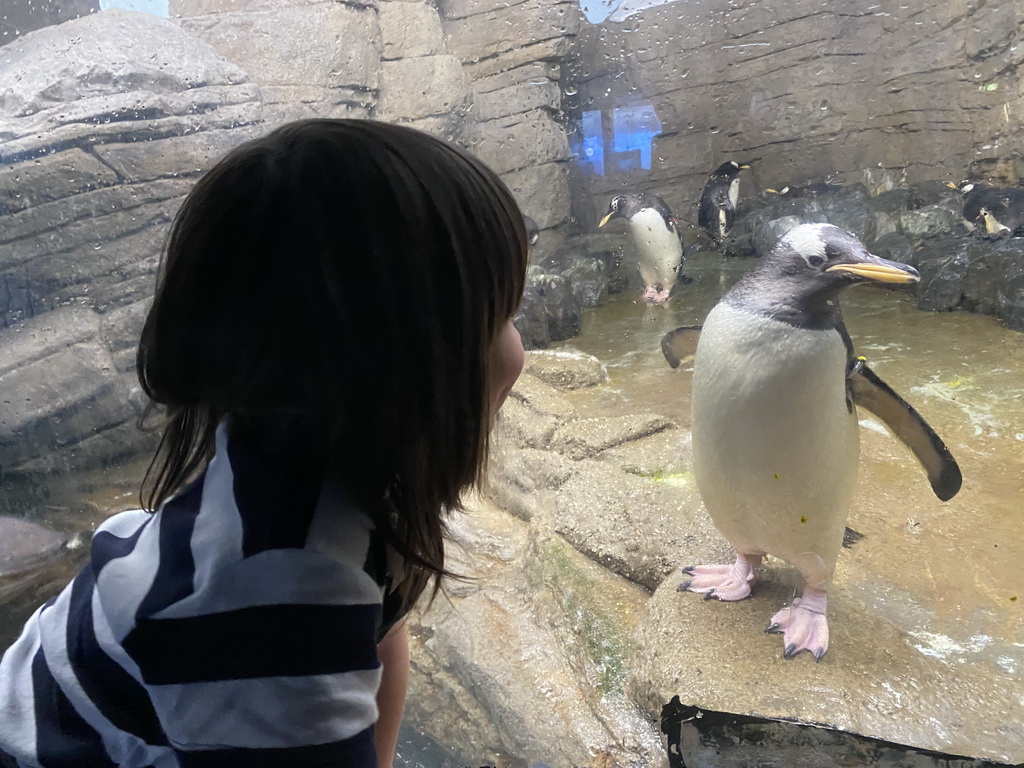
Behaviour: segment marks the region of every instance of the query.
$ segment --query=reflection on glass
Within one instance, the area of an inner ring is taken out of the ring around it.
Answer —
[[[168,5],[168,0],[100,0],[100,7],[102,11],[111,8],[121,8],[150,14],[166,18],[169,14]]]
[[[586,765],[598,753],[625,764],[663,749],[656,721],[667,690],[701,704],[701,685],[733,697],[733,711],[765,711],[749,692],[758,683],[787,708],[774,714],[848,720],[849,729],[931,749],[1016,763],[1024,760],[1022,727],[1024,495],[1024,246],[1014,205],[1023,177],[1019,10],[1010,2],[830,6],[822,3],[607,0],[502,2],[460,0],[359,3],[182,0],[2,0],[0,46],[0,515],[49,526],[68,542],[60,567],[34,559],[52,553],[44,539],[16,533],[37,570],[11,577],[0,563],[0,651],[39,603],[66,583],[100,521],[132,505],[150,447],[133,427],[139,403],[133,349],[170,215],[213,157],[289,118],[333,115],[398,120],[460,142],[496,167],[540,230],[522,317],[537,362],[503,412],[504,432],[495,434],[490,505],[452,520],[468,554],[456,570],[480,577],[419,621],[412,650],[419,671],[407,721],[421,738],[404,751],[411,765],[442,766],[432,747],[451,751],[450,764]],[[857,288],[841,300],[855,348],[946,440],[964,471],[964,489],[949,503],[935,501],[915,461],[870,413],[860,414],[860,472],[849,524],[866,538],[839,556],[834,594],[836,638],[822,664],[782,663],[777,639],[731,630],[746,620],[754,630],[793,592],[784,565],[774,563],[749,600],[734,605],[696,604],[673,593],[681,565],[723,557],[695,489],[690,454],[690,371],[666,367],[658,341],[674,327],[696,323],[788,227],[826,220],[855,233],[873,253],[916,266],[923,278],[916,289],[894,293]],[[596,227],[614,195],[660,195],[676,218],[684,256],[678,287],[666,307],[643,307],[637,239],[622,219]],[[734,226],[720,248],[697,226],[697,201],[710,172],[729,159],[745,163]],[[998,190],[982,207],[961,183],[966,181]],[[697,662],[698,653],[728,655],[728,664]],[[546,732],[531,730],[540,710]]]
[[[652,138],[661,132],[662,127],[651,105],[631,107],[621,107],[613,110],[613,151],[626,157],[615,157],[617,169],[624,171],[636,168],[651,170]]]

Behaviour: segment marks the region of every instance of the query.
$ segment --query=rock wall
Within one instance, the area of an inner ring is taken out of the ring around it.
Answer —
[[[588,178],[587,192],[596,195],[594,215],[607,204],[607,193],[624,185],[657,191],[681,217],[687,218],[708,173],[727,158],[749,162],[746,191],[831,179],[864,184],[871,193],[924,180],[990,177],[1014,184],[1024,175],[1022,86],[1018,73],[1024,54],[1019,6],[1013,2],[975,3],[967,0],[907,4],[861,0],[837,5],[805,0],[696,0],[648,8],[619,24],[583,25],[572,71],[580,84],[572,109],[609,111],[622,106],[652,103],[663,133],[655,139],[651,172],[612,173]]]
[[[48,375],[64,369],[58,344],[43,360],[28,347],[0,344],[0,385],[37,393],[32,401],[0,403],[0,419],[25,431],[0,443],[0,468],[13,473],[75,468],[111,460],[143,441],[131,430],[138,408],[127,399],[134,386],[134,349],[168,224],[195,180],[225,151],[288,120],[315,116],[377,118],[408,124],[470,147],[499,171],[547,237],[564,228],[569,216],[568,145],[560,122],[560,60],[570,49],[579,21],[560,0],[535,0],[520,6],[462,2],[441,9],[420,1],[364,3],[251,0],[171,0],[172,20],[116,9],[57,24],[75,12],[33,16],[40,28],[5,45],[0,63],[0,328],[15,334],[54,334],[71,345],[96,345],[76,362],[87,367],[61,392],[48,388]],[[77,433],[68,427],[69,408],[86,415]],[[66,419],[60,436],[46,425],[51,418]],[[52,313],[70,307],[82,310],[74,315]],[[18,3],[9,17],[31,8]],[[116,439],[94,440],[109,431]]]
[[[561,109],[560,62],[569,54],[580,20],[566,0],[532,0],[512,6],[487,0],[453,0],[436,5],[418,0],[380,0],[372,4],[301,0],[283,4],[269,0],[171,0],[170,10],[184,28],[199,36],[227,59],[240,65],[260,87],[268,121],[312,116],[366,117],[404,123],[463,144],[491,165],[507,181],[525,212],[545,231],[566,223],[570,207],[566,166],[571,157],[564,127],[556,118]]]
[[[172,216],[197,176],[216,157],[263,128],[259,90],[242,70],[172,22],[122,10],[112,10],[32,32],[3,47],[4,63],[0,73],[0,329],[0,389],[25,395],[4,398],[0,410],[5,429],[0,441],[0,467],[7,473],[82,469],[146,449],[151,443],[133,425],[142,403],[133,395],[135,344],[154,284],[155,271]]]
[[[21,35],[34,30],[84,16],[99,10],[99,0],[63,0],[59,2],[39,2],[35,0],[5,0],[0,18],[0,47]]]

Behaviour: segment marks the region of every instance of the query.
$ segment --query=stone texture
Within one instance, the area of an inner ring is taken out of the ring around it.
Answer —
[[[474,91],[478,95],[543,80],[558,82],[561,72],[561,67],[557,61],[539,60],[528,62],[514,68],[504,69],[485,76],[478,76],[473,78]]]
[[[27,238],[51,228],[60,228],[73,222],[94,218],[152,203],[183,197],[191,188],[192,184],[190,180],[171,178],[146,183],[118,185],[79,193],[78,185],[61,186],[61,193],[70,195],[50,203],[30,202],[31,208],[4,216],[0,243],[7,243]],[[72,149],[68,154],[68,175],[61,175],[59,169],[53,178],[74,179],[71,173],[76,167],[76,160],[80,157],[87,168],[91,156]],[[45,165],[46,157],[37,162]],[[115,174],[111,174],[111,180],[117,178]],[[55,191],[49,194],[55,196],[59,194]],[[29,161],[30,166],[37,161]]]
[[[17,369],[38,361],[77,343],[94,340],[100,330],[100,318],[93,310],[72,306],[53,311],[46,316],[0,332],[0,377]]]
[[[0,405],[0,419],[6,426],[0,438],[0,464],[10,471],[18,471],[19,464],[40,454],[44,454],[81,440],[83,436],[122,422],[125,417],[123,405],[127,392],[115,370],[109,352],[102,346],[92,341],[83,341],[56,352],[46,358],[22,365],[0,377],[4,398]]]
[[[138,142],[105,144],[94,149],[97,155],[124,178],[139,181],[168,177],[189,176],[196,175],[208,169],[219,157],[245,141],[266,133],[266,127],[256,125],[232,130],[210,131],[145,143]]]
[[[583,460],[573,474],[557,491],[555,501],[557,513],[555,530],[581,552],[610,570],[652,591],[679,565],[677,558],[680,551],[692,552],[696,542],[703,542],[714,536],[694,486],[657,483],[601,461]]]
[[[869,194],[924,180],[992,176],[1011,184],[1019,179],[1022,104],[1018,101],[1020,49],[1014,38],[1020,11],[1009,5],[983,6],[961,3],[879,9],[865,0],[839,10],[810,4],[755,0],[710,16],[702,6],[676,3],[643,9],[617,23],[581,27],[579,95],[572,103],[609,112],[639,95],[653,105],[662,125],[654,166],[644,182],[665,193],[668,204],[696,202],[706,174],[725,158],[753,161],[749,179],[754,188],[778,187],[827,178],[863,183]],[[590,192],[606,192],[633,180],[613,169],[608,175],[590,180]]]
[[[468,97],[469,84],[460,62],[454,56],[439,55],[392,61],[386,61],[381,64],[380,100],[375,115],[378,119],[391,120],[409,120],[422,117],[457,113]]]
[[[7,0],[4,5],[3,14],[0,18],[0,46],[6,45],[17,37],[42,27],[60,24],[69,20],[97,12],[99,8],[99,0],[65,0],[59,3],[40,3],[33,0]]]
[[[257,88],[247,82],[246,73],[173,23],[144,14],[114,9],[32,33],[5,50],[8,56],[0,76],[0,163],[10,164],[79,146],[85,149],[102,141],[156,138],[251,123],[260,119]],[[63,159],[81,161],[84,176],[70,175],[79,190],[110,182],[108,170],[95,167],[95,159],[68,155]],[[38,173],[59,171],[49,159]],[[37,61],[47,61],[46,67],[34,66]]]
[[[608,449],[644,438],[671,427],[671,424],[662,417],[649,414],[631,414],[625,416],[575,420],[561,427],[552,435],[551,444],[553,449],[574,459],[592,458]]]
[[[598,359],[575,350],[566,348],[555,351],[541,351],[527,353],[524,371],[561,390],[573,390],[595,386],[607,381],[607,373]]]
[[[190,88],[237,84],[248,79],[240,68],[210,54],[209,48],[193,36],[185,33],[174,23],[149,15],[118,9],[111,9],[24,36],[16,45],[5,49],[5,60],[0,81],[0,117],[7,119],[24,117],[57,107],[63,110],[80,100],[135,91],[155,93],[176,93]],[[45,51],[47,66],[42,68],[31,66],[41,51]]]
[[[379,86],[380,41],[376,14],[369,7],[357,7],[339,3],[322,3],[308,6],[279,6],[272,10],[212,14],[182,20],[182,27],[200,37],[227,59],[243,67],[251,79],[259,84],[318,86],[337,88],[375,89]]]
[[[569,218],[570,196],[568,181],[568,167],[563,163],[545,163],[540,165],[525,168],[502,175],[502,179],[515,195],[522,209],[535,220],[542,230],[557,226]]]
[[[531,529],[487,505],[476,505],[453,521],[453,558],[456,571],[482,580],[450,587],[448,600],[437,600],[428,612],[410,618],[413,671],[405,719],[439,743],[451,746],[462,765],[505,765],[542,760],[554,765],[647,766],[662,768],[667,762],[654,722],[640,716],[622,692],[624,655],[629,626],[643,599],[642,591],[594,566],[550,534],[535,536]],[[502,671],[513,667],[520,671],[514,677]]]
[[[918,307],[922,309],[935,310],[964,309],[997,317],[1013,329],[1024,331],[1024,239],[1016,238],[992,242],[976,237],[949,235],[932,241],[915,253],[914,263],[923,276],[917,292]]]
[[[236,12],[272,11],[280,9],[283,4],[278,0],[168,0],[169,15],[173,18],[184,18],[214,14],[222,14]],[[323,4],[324,0],[289,0],[288,6],[300,8],[319,5]],[[358,3],[346,3],[353,6]]]
[[[561,90],[557,82],[549,80],[537,80],[513,85],[503,88],[482,92],[478,91],[474,97],[474,113],[479,120],[488,121],[529,112],[540,109],[556,112],[561,106]],[[535,119],[539,121],[543,118],[535,114]]]
[[[437,55],[445,52],[441,22],[437,10],[429,4],[417,2],[382,2],[377,6],[382,45],[382,58],[386,60]]]
[[[0,516],[0,578],[30,569],[58,556],[68,538],[53,530],[33,522],[9,516]]]
[[[571,156],[564,128],[541,110],[529,114],[481,123],[467,130],[467,138],[472,151],[500,175],[553,162],[567,161]]]
[[[707,602],[696,596],[677,593],[673,579],[667,580],[647,603],[631,658],[631,690],[649,710],[658,711],[676,695],[684,703],[699,702],[703,708],[811,723],[827,723],[833,728],[954,755],[966,755],[1013,763],[1019,758],[1024,737],[1018,717],[1020,704],[1010,686],[994,691],[985,673],[967,664],[952,668],[941,660],[915,651],[910,638],[840,587],[830,596],[829,607],[833,649],[817,666],[806,659],[786,660],[777,651],[778,638],[762,633],[768,616],[792,595],[792,583],[769,575],[754,598],[736,603]],[[748,654],[758,658],[757,675],[743,675],[739,686],[734,659]],[[706,638],[728,638],[728,642],[695,642],[682,636],[681,627],[693,628],[699,621]],[[834,649],[841,646],[857,659],[836,662]]]
[[[0,212],[8,213],[25,209],[82,192],[116,183],[119,179],[117,173],[94,157],[77,148],[43,157],[6,166],[0,174]],[[0,236],[4,241],[14,239],[18,234],[6,229]]]
[[[448,50],[465,62],[478,61],[519,48],[526,42],[560,41],[563,53],[568,53],[570,42],[579,27],[578,6],[567,2],[552,2],[548,0],[527,0],[512,6],[502,6],[466,17],[453,17],[446,12],[447,21],[445,25]]]

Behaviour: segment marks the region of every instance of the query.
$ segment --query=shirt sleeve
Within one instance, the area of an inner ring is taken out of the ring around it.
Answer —
[[[381,672],[375,650],[381,622],[381,588],[360,567],[302,549],[268,550],[224,569],[205,590],[153,616],[140,619],[121,644],[136,665],[162,726],[183,768],[290,766],[376,766],[372,727],[378,716],[376,698]]]

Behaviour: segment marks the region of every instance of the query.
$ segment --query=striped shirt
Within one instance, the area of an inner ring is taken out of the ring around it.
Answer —
[[[38,609],[0,663],[0,748],[24,765],[46,768],[114,766],[168,768],[295,766],[376,766],[373,736],[380,671],[375,648],[390,623],[382,613],[394,613],[395,595],[387,592],[395,558],[367,515],[354,508],[338,489],[298,461],[282,461],[279,455],[228,436],[223,424],[217,430],[215,455],[201,476],[152,515],[140,510],[119,513],[105,521],[93,535],[90,562],[62,593]]]

